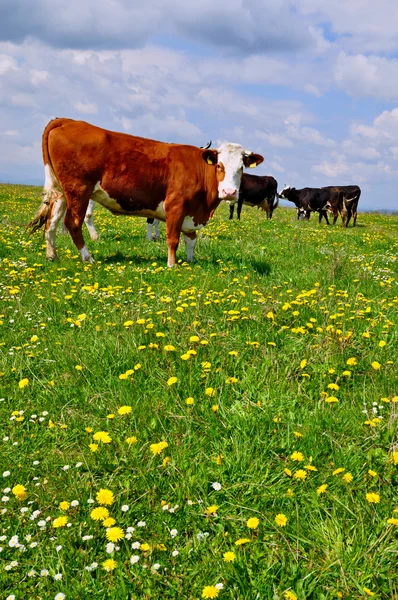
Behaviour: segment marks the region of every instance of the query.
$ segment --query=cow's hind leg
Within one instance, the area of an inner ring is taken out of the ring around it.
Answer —
[[[92,191],[92,188],[82,184],[79,189],[76,187],[71,190],[64,190],[67,202],[67,209],[65,219],[65,224],[71,236],[74,243],[81,255],[83,262],[93,263],[94,261],[90,253],[85,245],[82,228]]]
[[[147,218],[147,230],[146,239],[149,241],[153,240],[152,239],[152,232],[153,224],[155,219],[151,218]]]
[[[46,222],[46,229],[45,233],[46,243],[46,256],[48,260],[57,260],[56,243],[56,231],[59,223],[65,213],[66,205],[66,200],[62,192],[56,192],[56,199],[52,201],[50,212],[50,216]]]
[[[186,246],[187,256],[187,262],[193,262],[194,258],[194,251],[196,244],[196,232],[191,232],[189,233],[184,233],[184,237]]]
[[[234,210],[234,204],[230,204],[230,214],[229,219],[232,220],[233,220]]]
[[[160,221],[157,219],[155,219],[154,222],[154,239],[155,241],[159,241],[160,239],[160,232],[159,227]]]
[[[95,203],[94,201],[90,199],[86,213],[84,221],[88,229],[91,240],[95,241],[99,239],[99,235],[95,227],[94,222],[94,215]]]

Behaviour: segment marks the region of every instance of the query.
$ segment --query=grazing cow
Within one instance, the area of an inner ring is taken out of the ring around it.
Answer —
[[[327,188],[309,188],[297,189],[286,186],[279,195],[279,197],[294,203],[297,209],[297,218],[301,220],[305,219],[309,220],[311,212],[319,212],[319,224],[323,216],[329,226],[327,211],[337,200],[339,192],[326,189]]]
[[[166,233],[168,249],[168,266],[174,266],[181,231],[183,231],[187,248],[187,260],[193,260],[197,231],[207,224],[211,214],[222,200],[236,201],[244,166],[256,166],[263,161],[263,157],[248,151],[238,144],[225,143],[215,150],[202,150],[193,146],[166,143],[121,133],[112,132],[83,122],[70,119],[54,119],[46,127],[43,134],[42,147],[45,172],[45,180],[42,204],[36,216],[28,225],[33,232],[46,224],[47,259],[54,260],[56,256],[55,235],[57,226],[66,209],[65,224],[84,262],[94,262],[83,239],[82,226],[90,199],[99,203],[116,215],[127,215],[157,218],[166,222]]]
[[[277,181],[271,176],[257,176],[245,173],[242,177],[239,195],[237,211],[239,221],[243,204],[252,207],[260,208],[267,213],[267,219],[272,219],[273,211],[277,208],[279,201],[277,194]],[[230,219],[233,219],[234,209],[234,204],[230,204]]]
[[[347,227],[353,215],[353,226],[356,226],[358,204],[361,193],[360,187],[356,185],[351,185],[349,186],[329,186],[321,189],[331,190],[337,193],[338,201],[336,204],[336,195],[331,196],[335,203],[330,203],[330,206],[327,207],[330,212],[332,212],[334,217],[333,224],[335,224],[340,213],[342,220],[343,226]]]

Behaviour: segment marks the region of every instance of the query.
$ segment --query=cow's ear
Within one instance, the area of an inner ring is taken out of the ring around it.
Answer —
[[[244,163],[245,167],[249,167],[253,168],[257,166],[262,163],[264,159],[261,155],[253,153],[249,155],[244,157]]]
[[[205,162],[210,165],[216,165],[218,161],[218,155],[217,151],[207,149],[202,152],[202,157]]]

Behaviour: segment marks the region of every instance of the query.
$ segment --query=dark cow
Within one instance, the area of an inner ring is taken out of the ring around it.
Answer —
[[[245,173],[242,177],[239,195],[237,211],[239,221],[243,204],[252,207],[260,208],[267,213],[267,219],[272,219],[273,211],[277,208],[279,201],[277,194],[277,181],[271,176],[257,176]],[[234,209],[234,204],[230,205],[230,219],[233,219]]]
[[[27,226],[34,232],[45,224],[47,248],[46,255],[49,260],[56,259],[55,233],[60,220],[65,213],[65,224],[84,262],[94,262],[83,239],[82,226],[90,199],[99,203],[116,215],[125,215],[158,218],[166,222],[166,233],[168,249],[168,266],[174,266],[181,230],[184,234],[187,250],[187,260],[193,260],[197,231],[207,224],[211,215],[222,200],[237,201],[244,166],[255,166],[263,161],[263,157],[248,151],[238,144],[225,143],[215,150],[202,150],[194,146],[171,144],[102,129],[81,121],[69,119],[54,119],[45,128],[42,140],[45,180],[42,204],[36,216]]]
[[[338,203],[331,204],[328,210],[333,213],[334,219],[332,224],[335,224],[340,213],[343,224],[347,228],[352,216],[353,218],[353,226],[356,226],[358,204],[361,193],[360,187],[356,185],[351,185],[349,186],[328,186],[321,189],[329,189],[338,194]],[[336,195],[332,194],[332,199],[336,200]]]
[[[279,196],[294,203],[297,208],[297,215],[300,220],[305,219],[309,220],[311,212],[319,212],[319,223],[324,218],[329,225],[327,210],[333,214],[333,224],[335,224],[340,213],[343,222],[343,226],[347,227],[353,215],[353,226],[356,225],[358,203],[361,193],[359,186],[354,185],[352,186],[328,186],[320,188],[305,188],[297,190],[288,186],[283,190]]]
[[[294,203],[297,209],[297,218],[301,220],[305,219],[309,220],[311,212],[319,212],[319,224],[322,220],[323,216],[329,226],[330,223],[327,214],[329,208],[339,202],[339,192],[330,190],[326,188],[308,188],[297,189],[286,186],[279,195],[279,197]]]

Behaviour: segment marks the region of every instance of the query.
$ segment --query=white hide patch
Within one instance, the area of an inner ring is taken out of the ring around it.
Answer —
[[[192,217],[190,216],[186,216],[188,217],[185,217],[181,228],[184,233],[191,233],[197,231],[198,231],[204,227],[207,223],[195,225],[195,224]]]

